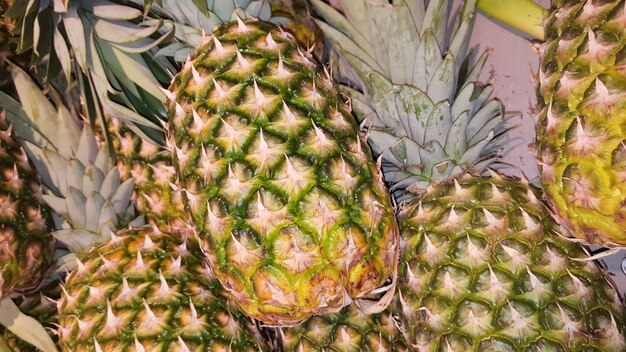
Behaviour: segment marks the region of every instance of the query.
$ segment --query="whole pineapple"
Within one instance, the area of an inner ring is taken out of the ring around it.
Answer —
[[[179,234],[162,232],[155,227],[144,227],[127,230],[112,236],[110,241],[95,248],[84,256],[65,282],[62,297],[58,302],[59,338],[62,351],[78,352],[83,351],[227,351],[249,351],[268,350],[261,337],[251,333],[257,329],[235,309],[224,303],[224,298],[216,295],[219,290],[219,283],[203,260],[200,249]]]
[[[0,298],[13,297],[36,290],[53,265],[54,240],[51,234],[53,226],[50,210],[41,200],[42,189],[36,174],[29,164],[29,159],[16,140],[12,130],[12,126],[7,123],[4,111],[0,111]]]
[[[593,244],[604,246],[626,245],[626,148],[624,142],[626,135],[626,122],[624,92],[626,59],[623,54],[626,46],[626,10],[624,1],[569,1],[557,0],[552,2],[552,9],[545,23],[545,41],[540,48],[540,61],[538,98],[542,108],[537,125],[538,154],[542,182],[548,201],[558,221],[574,236]]]
[[[343,77],[362,90],[345,89],[353,98],[353,106],[369,130],[369,140],[375,152],[381,154],[383,171],[400,201],[399,222],[403,247],[399,265],[398,296],[390,308],[400,319],[409,345],[420,351],[620,351],[626,350],[624,335],[626,318],[617,293],[581,247],[556,235],[558,227],[532,189],[522,180],[505,177],[496,172],[481,176],[489,165],[496,166],[499,145],[497,137],[507,132],[501,103],[489,99],[491,88],[477,83],[476,78],[485,60],[472,67],[466,46],[473,22],[474,1],[465,2],[456,21],[438,21],[448,17],[446,1],[359,1],[341,1],[345,16],[319,1],[313,1],[316,11],[327,21],[319,24],[338,54],[354,71],[343,71]]]
[[[355,299],[363,298],[386,282],[393,275],[398,249],[397,228],[385,186],[365,144],[361,140],[351,116],[347,113],[328,77],[322,77],[315,62],[300,50],[290,35],[272,25],[256,20],[239,20],[218,28],[197,50],[174,80],[170,90],[169,140],[180,180],[193,222],[217,276],[244,313],[272,325],[296,324],[313,315],[337,311]]]

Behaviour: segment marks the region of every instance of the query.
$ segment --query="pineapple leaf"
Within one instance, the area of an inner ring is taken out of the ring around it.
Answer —
[[[134,53],[138,54],[143,53],[152,49],[159,46],[163,42],[169,40],[174,34],[173,28],[155,40],[149,39],[143,39],[128,43],[111,43],[114,47],[122,51],[129,53]]]
[[[61,66],[64,76],[65,80],[69,82],[71,77],[72,66],[71,57],[68,49],[58,28],[55,26],[53,37],[54,45],[54,49],[57,57]],[[47,75],[49,79],[51,75]]]
[[[83,175],[82,187],[81,191],[86,195],[90,195],[95,192],[97,193],[99,189],[100,189],[105,178],[105,174],[94,165],[93,164],[86,167],[84,177]]]
[[[60,140],[57,135],[58,127],[56,123],[57,111],[40,89],[25,72],[15,65],[11,65],[11,71],[16,90],[21,102],[21,106],[29,122],[29,126],[37,126],[37,131],[50,131],[49,138],[42,139],[38,137],[35,141],[41,147],[51,145],[50,141],[55,141]]]
[[[468,74],[463,81],[468,82],[477,82],[481,73],[483,70],[487,60],[488,56],[488,52],[486,51],[481,54],[481,55]]]
[[[367,25],[356,28],[352,21],[347,20],[333,8],[320,0],[312,0],[311,4],[318,15],[324,18],[325,22],[316,20],[316,22],[328,37],[333,40],[334,44],[340,43],[345,44],[354,41],[354,46],[360,48],[366,55],[363,59],[368,62],[376,63],[373,57],[369,57],[369,53],[373,52],[372,44],[362,35],[367,32]],[[359,18],[359,24],[365,21],[364,9],[353,8],[354,5],[357,5],[361,2],[346,1],[342,1],[346,13],[353,18]],[[340,35],[346,38],[351,38],[351,40],[341,41]]]
[[[56,152],[48,148],[39,149],[38,147],[34,146],[30,150],[37,151],[35,154],[39,156],[40,163],[43,167],[37,169],[40,173],[47,172],[49,176],[50,183],[44,183],[54,195],[60,196],[67,189],[67,185],[65,182],[67,178],[64,174],[67,172],[66,161]]]
[[[200,10],[200,12],[204,14],[209,15],[209,10],[208,5],[206,0],[192,0],[194,5]]]
[[[259,20],[268,21],[271,17],[271,8],[270,4],[266,1],[253,1],[245,8],[245,12],[251,17],[255,17],[261,19]]]
[[[454,116],[458,116],[464,112],[468,112],[472,109],[475,99],[474,94],[479,91],[475,83],[471,82],[461,88],[457,94],[451,107],[452,115]],[[462,127],[465,128],[465,126]]]
[[[102,185],[100,192],[104,197],[108,199],[113,197],[114,192],[120,188],[121,180],[120,182],[119,172],[116,167],[108,173],[105,178]],[[131,180],[133,179],[128,179]]]
[[[0,104],[7,120],[12,125],[14,130],[18,132],[17,134],[23,139],[36,144],[41,140],[41,135],[37,130],[36,126],[32,126],[26,113],[22,108],[22,106],[10,96],[0,90]]]
[[[98,46],[101,56],[106,57],[110,68],[117,78],[127,80],[123,87],[132,87],[135,85],[140,87],[160,100],[165,102],[165,95],[160,89],[160,84],[148,69],[144,59],[140,55],[136,54],[126,53],[105,42],[97,41]]]
[[[138,18],[143,15],[141,11],[132,7],[128,6],[121,5],[107,0],[92,0],[93,14],[97,17],[105,19],[114,20],[132,20]]]
[[[459,28],[452,39],[449,50],[450,53],[457,53],[464,54],[468,52],[468,48],[473,28],[474,20],[474,12],[470,12],[464,17],[463,17]],[[458,57],[455,61],[455,72],[459,72],[464,61]],[[459,81],[460,83],[465,82],[463,81]]]
[[[110,234],[109,230],[103,235],[91,231],[79,228],[68,228],[53,232],[52,234],[55,238],[68,246],[73,253],[82,253],[88,250],[94,246],[94,244],[105,242]]]
[[[437,42],[446,47],[448,21],[450,17],[449,14],[451,8],[451,4],[450,0],[439,0],[435,1],[430,1],[427,7],[422,25],[421,31],[422,33],[427,30],[432,30]]]
[[[445,143],[446,138],[450,131],[453,122],[451,112],[449,101],[445,100],[435,105],[427,119],[426,122],[423,133],[422,141],[435,141],[442,144]]]
[[[73,228],[84,228],[86,223],[86,217],[85,208],[86,198],[84,194],[78,189],[72,186],[69,186],[67,191],[66,198],[65,198],[68,204],[67,208],[68,212],[69,220]]]
[[[405,6],[394,8],[387,6],[374,6],[366,10],[367,20],[371,24],[367,27],[370,34],[370,40],[375,51],[376,60],[380,65],[384,67],[384,71],[392,82],[399,84],[404,83],[412,83],[410,79],[414,65],[415,55],[419,45],[419,34],[412,21],[413,20],[409,12],[409,8]],[[378,35],[386,30],[390,26],[396,26],[404,30],[392,32],[387,36]]]
[[[88,165],[94,160],[95,160],[98,154],[98,149],[96,143],[93,142],[95,137],[91,129],[87,128],[83,128],[78,145],[79,146],[74,154],[76,159],[83,165]]]
[[[63,198],[61,198],[51,195],[45,194],[42,196],[47,205],[48,204],[57,214],[58,214],[64,218],[66,218],[68,213],[67,204]]]
[[[428,85],[433,77],[435,68],[439,66],[441,61],[442,61],[441,52],[439,45],[432,30],[428,29],[422,34],[422,40],[416,54],[415,64],[413,72],[413,85],[424,92],[428,89]]]
[[[66,184],[79,189],[82,189],[83,182],[82,182],[85,175],[85,166],[77,160],[73,159],[69,160],[67,169],[68,171],[66,174]]]
[[[465,132],[467,125],[469,121],[470,115],[468,110],[464,110],[463,112],[457,114],[453,114],[456,118],[450,127],[449,132],[445,141],[444,149],[448,155],[454,156],[456,158],[460,157],[460,155],[467,147],[467,140]]]
[[[86,18],[90,20],[92,24],[94,33],[98,38],[106,41],[112,43],[124,44],[136,42],[152,35],[157,32],[163,21],[154,21],[148,26],[140,26],[128,21],[108,20],[87,14]]]
[[[31,344],[44,352],[56,352],[57,350],[52,340],[42,325],[37,321],[21,312],[15,303],[9,298],[3,298],[0,302],[0,324],[4,326],[21,339]]]
[[[494,136],[494,133],[491,129],[486,139],[480,140],[475,144],[470,146],[464,153],[460,160],[459,164],[463,165],[472,164],[476,160],[481,160],[481,155],[483,150],[487,144]]]
[[[131,201],[131,198],[134,191],[135,185],[133,179],[128,179],[121,184],[115,191],[115,194],[111,198],[111,203],[115,213],[119,214],[123,213],[125,209]]]
[[[159,49],[155,54],[155,56],[172,56],[176,55],[177,52],[188,47],[185,43],[177,42],[174,43],[170,44]]]
[[[94,192],[90,194],[86,201],[85,205],[86,213],[89,214],[99,214],[104,205],[106,201],[100,194]],[[99,218],[95,216],[89,216],[86,220],[86,228],[89,229],[98,228],[99,224]]]
[[[63,16],[63,23],[68,39],[72,46],[72,51],[74,52],[74,56],[83,72],[87,73],[88,68],[87,63],[88,63],[87,56],[88,55],[87,42],[85,38],[85,27],[81,19],[78,14],[78,7],[81,2],[71,2],[67,11]]]
[[[480,110],[476,112],[466,127],[466,133],[469,137],[468,144],[471,145],[484,139],[493,128],[504,120],[503,112],[503,108],[501,104],[498,100],[492,100],[485,103]]]
[[[427,94],[433,102],[449,101],[453,101],[456,88],[455,65],[455,61],[452,54],[448,53],[435,72],[431,81],[428,87]]]
[[[111,158],[107,147],[102,147],[99,152],[95,158],[94,164],[98,169],[103,170],[117,170],[117,168],[114,168],[114,162],[112,158]],[[113,171],[109,171],[110,174]],[[119,178],[119,173],[118,176]]]

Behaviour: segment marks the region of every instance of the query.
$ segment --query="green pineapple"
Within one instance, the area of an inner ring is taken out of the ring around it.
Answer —
[[[398,249],[397,228],[385,186],[366,145],[362,143],[355,124],[340,100],[329,78],[320,74],[314,61],[298,48],[291,35],[269,24],[256,20],[239,20],[221,27],[205,40],[174,80],[170,90],[170,147],[175,157],[180,183],[203,247],[209,254],[211,266],[227,291],[243,312],[270,325],[294,325],[311,316],[339,310],[353,300],[359,300],[384,284],[393,275]]]
[[[219,291],[219,283],[199,254],[200,250],[178,234],[162,232],[155,227],[129,229],[113,236],[110,242],[100,245],[84,256],[76,269],[70,274],[63,287],[64,294],[58,303],[59,313],[59,337],[62,350],[75,352],[88,351],[225,351],[229,350],[246,351],[270,350],[261,338],[252,320],[246,320],[241,313],[225,304],[225,298],[215,294]]]
[[[488,99],[492,89],[475,82],[485,57],[473,66],[466,47],[473,22],[474,2],[466,2],[454,22],[438,20],[447,17],[447,1],[350,1],[341,1],[345,17],[320,1],[313,1],[316,12],[326,20],[319,25],[341,59],[353,69],[337,72],[360,90],[345,88],[357,113],[369,127],[368,136],[374,152],[381,155],[383,172],[399,200],[399,222],[403,247],[399,266],[398,295],[390,309],[402,322],[402,328],[411,347],[420,351],[619,351],[626,350],[624,335],[626,318],[617,293],[581,246],[558,236],[558,227],[539,198],[524,180],[506,177],[494,171],[484,175],[488,167],[497,166],[498,137],[507,132],[506,117],[500,102]]]
[[[42,189],[39,179],[29,163],[28,157],[15,138],[12,128],[5,118],[5,112],[1,110],[0,115],[0,298],[14,297],[36,290],[49,271],[53,263],[54,239],[50,234],[53,229],[53,225],[50,210],[41,200]]]

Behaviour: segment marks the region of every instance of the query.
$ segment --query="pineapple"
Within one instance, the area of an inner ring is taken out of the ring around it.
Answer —
[[[175,159],[179,181],[202,245],[209,255],[211,265],[224,287],[243,312],[270,325],[294,325],[313,315],[338,311],[353,300],[361,300],[393,276],[398,250],[397,228],[387,192],[378,169],[372,161],[369,149],[361,140],[354,122],[342,104],[329,78],[321,75],[317,65],[308,55],[300,50],[289,34],[262,20],[239,20],[223,26],[207,37],[174,80],[170,88],[169,142]]]
[[[588,243],[608,247],[626,245],[626,185],[624,181],[625,149],[623,141],[626,133],[620,111],[623,107],[624,64],[623,51],[626,44],[626,9],[623,1],[574,1],[554,0],[549,12],[528,0],[511,1],[511,6],[503,6],[492,0],[481,0],[479,5],[483,11],[543,41],[539,46],[538,99],[540,109],[536,126],[537,138],[537,154],[542,184],[549,204],[556,219],[571,235]]]
[[[50,234],[53,229],[53,225],[50,210],[41,200],[42,188],[36,174],[29,163],[29,159],[15,138],[12,128],[5,118],[5,114],[3,110],[0,114],[0,269],[0,298],[13,297],[36,290],[49,271],[53,263],[54,239]]]
[[[537,149],[542,183],[549,203],[559,223],[565,227],[570,234],[589,243],[605,246],[626,246],[626,181],[625,177],[626,149],[624,142],[626,135],[626,117],[621,112],[625,107],[623,96],[625,79],[624,68],[626,64],[622,53],[626,44],[626,9],[623,1],[553,1],[551,12],[545,23],[545,41],[540,48],[540,61],[538,97],[542,108],[537,125]]]
[[[504,176],[487,168],[497,166],[498,136],[507,132],[506,117],[499,102],[489,99],[491,88],[477,83],[476,78],[484,62],[480,59],[474,67],[466,48],[473,21],[474,2],[466,1],[455,21],[438,21],[448,17],[446,1],[346,1],[341,2],[346,17],[318,0],[312,3],[324,21],[319,24],[335,51],[352,68],[339,73],[360,90],[346,88],[357,114],[369,128],[368,137],[375,153],[381,155],[383,172],[399,200],[399,222],[403,247],[399,265],[398,296],[389,311],[402,321],[402,329],[411,347],[420,351],[626,351],[624,309],[616,292],[599,268],[589,260],[584,248],[558,235],[558,227],[532,188],[523,180]]]
[[[215,294],[219,289],[219,283],[199,254],[199,249],[178,234],[162,232],[155,227],[141,227],[127,230],[112,236],[110,241],[97,247],[85,255],[75,270],[71,272],[63,287],[63,295],[58,302],[59,320],[59,338],[62,351],[187,351],[247,351],[270,350],[261,338],[252,321],[244,319],[241,313],[225,304],[224,297]]]

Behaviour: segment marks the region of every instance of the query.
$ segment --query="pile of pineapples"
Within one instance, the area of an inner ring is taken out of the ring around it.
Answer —
[[[0,93],[0,325],[0,351],[462,351],[626,351],[626,317],[622,301],[606,274],[572,236],[607,246],[623,242],[622,218],[623,116],[619,98],[626,27],[624,2],[562,2],[569,12],[558,11],[548,22],[540,91],[547,106],[540,130],[544,188],[549,189],[551,211],[539,191],[526,180],[497,172],[511,116],[492,95],[493,86],[477,81],[487,57],[468,48],[477,1],[465,1],[458,9],[445,0],[345,0],[337,2],[252,0],[127,2],[114,1],[16,2],[8,13],[18,31],[20,51],[31,51],[37,67],[29,73],[9,63],[16,94]],[[311,13],[315,14],[330,67],[322,66],[302,38],[312,38]],[[614,174],[588,158],[600,140],[614,146],[608,158]],[[563,189],[576,211],[562,211],[552,183]],[[589,208],[616,220],[609,227]],[[581,82],[591,82],[572,100],[565,91],[576,92]],[[302,9],[304,20],[284,6]],[[568,47],[571,38],[580,38],[575,47]]]

